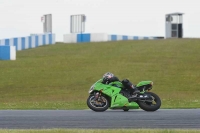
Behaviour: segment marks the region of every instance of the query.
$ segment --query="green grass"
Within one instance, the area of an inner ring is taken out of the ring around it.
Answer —
[[[109,129],[111,130],[107,129],[106,130],[100,129],[91,129],[93,130],[87,129],[88,130],[82,129],[53,129],[37,130],[17,130],[9,129],[11,130],[7,129],[9,130],[0,130],[1,133],[200,133],[200,130],[191,130],[193,129],[188,130],[172,129],[165,129],[167,130],[163,129]]]
[[[115,74],[121,79],[128,78],[135,84],[143,80],[152,80],[154,83],[153,92],[157,93],[162,98],[162,104],[161,108],[200,108],[200,88],[200,39],[169,39],[165,40],[151,40],[125,41],[97,43],[70,44],[58,43],[56,45],[46,46],[21,51],[17,51],[17,61],[0,61],[0,109],[89,109],[86,105],[86,100],[88,96],[88,91],[91,85],[97,80],[102,77],[104,73],[109,71]]]

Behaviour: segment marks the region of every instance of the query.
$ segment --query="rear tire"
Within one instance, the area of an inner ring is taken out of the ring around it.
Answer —
[[[146,94],[150,94],[154,99],[156,103],[156,104],[152,106],[152,105],[153,104],[142,101],[139,101],[137,102],[140,108],[146,111],[155,111],[159,109],[161,105],[161,101],[159,97],[159,96],[152,92],[146,92]]]
[[[101,98],[105,100],[105,103],[103,104],[104,105],[99,107],[92,103],[92,99],[93,100],[95,96],[94,95],[90,95],[87,100],[87,106],[92,110],[96,112],[101,112],[106,111],[109,107],[109,100],[107,99],[108,98],[102,95]]]
[[[126,112],[128,112],[130,110],[128,109],[122,109]]]

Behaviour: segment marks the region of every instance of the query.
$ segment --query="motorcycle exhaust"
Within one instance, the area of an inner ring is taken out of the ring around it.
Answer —
[[[147,96],[142,97],[144,96],[141,97],[138,97],[128,98],[128,101],[131,102],[135,102],[139,100],[140,101],[144,101],[153,100],[151,99]]]

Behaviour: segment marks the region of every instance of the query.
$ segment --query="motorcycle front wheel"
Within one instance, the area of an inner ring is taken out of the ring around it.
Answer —
[[[90,95],[87,100],[87,106],[92,110],[96,112],[101,112],[105,111],[109,108],[109,104],[108,99],[104,96],[102,95],[97,99],[96,100],[94,95]]]

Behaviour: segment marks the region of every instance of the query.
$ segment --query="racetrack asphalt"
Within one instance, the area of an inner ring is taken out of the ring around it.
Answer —
[[[200,129],[200,109],[161,109],[157,111],[153,112],[147,112],[140,109],[135,110],[131,110],[125,113],[123,110],[108,110],[104,112],[95,112],[91,110],[0,110],[0,128],[3,129],[41,129],[64,128],[72,128],[97,129],[126,128],[154,128],[165,129],[163,128],[174,129],[176,128],[181,129],[185,128],[188,129]]]

